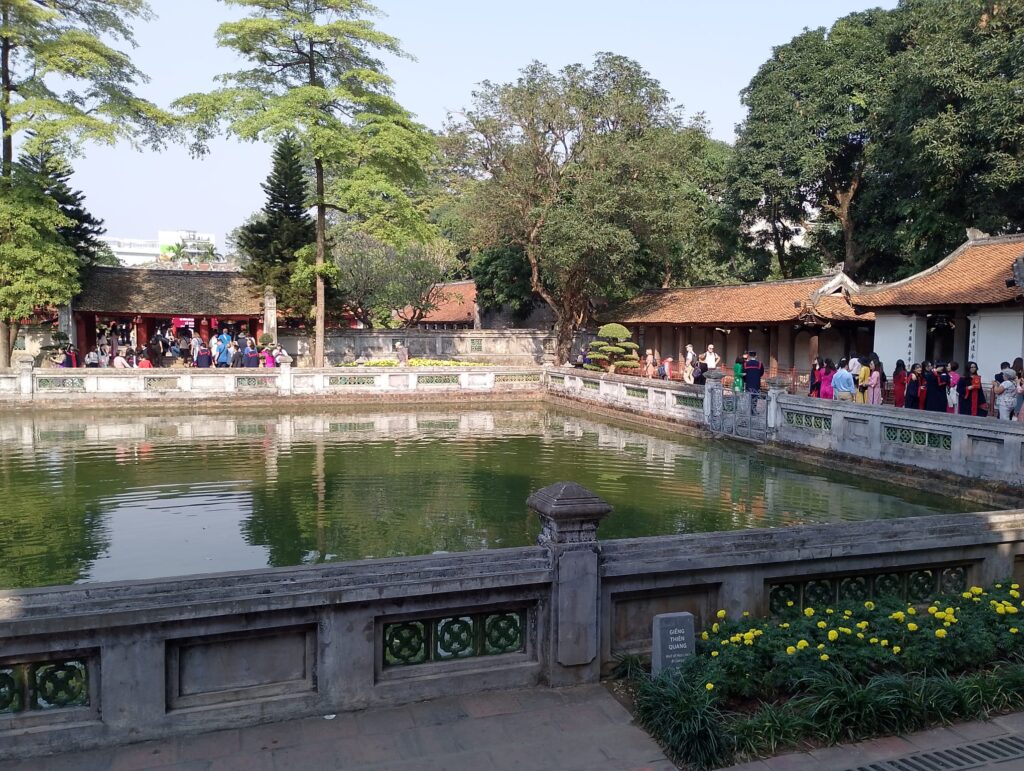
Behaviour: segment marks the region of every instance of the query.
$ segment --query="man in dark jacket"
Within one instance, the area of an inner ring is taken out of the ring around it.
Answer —
[[[244,366],[244,357],[242,352],[236,343],[230,343],[230,368],[240,368]]]
[[[756,393],[760,391],[761,381],[764,374],[764,366],[757,358],[756,352],[750,351],[744,366],[744,387],[747,392]]]

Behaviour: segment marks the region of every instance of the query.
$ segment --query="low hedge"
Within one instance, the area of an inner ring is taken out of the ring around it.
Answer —
[[[908,732],[956,720],[979,718],[1024,707],[1024,622],[1019,585],[1007,582],[990,588],[974,587],[960,594],[944,595],[917,607],[895,599],[840,603],[833,607],[800,609],[792,606],[785,615],[774,619],[729,618],[724,610],[701,634],[696,653],[681,666],[651,678],[636,661],[625,661],[626,674],[634,684],[636,718],[677,761],[695,769],[710,769],[800,746],[829,744]]]
[[[408,362],[408,366],[419,367],[478,367],[493,366],[487,363],[458,361],[452,360],[440,360],[425,358],[411,358]],[[379,360],[369,360],[363,363],[351,362],[345,362],[337,365],[341,367],[398,367],[398,361],[390,359],[381,359]]]

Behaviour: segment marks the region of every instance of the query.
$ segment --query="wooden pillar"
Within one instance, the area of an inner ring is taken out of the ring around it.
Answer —
[[[811,362],[820,355],[819,350],[820,341],[819,340],[820,333],[818,328],[814,328],[811,332],[808,344],[808,362]]]
[[[769,351],[769,372],[773,374],[778,371],[779,357],[779,341],[780,331],[777,326],[768,327]]]

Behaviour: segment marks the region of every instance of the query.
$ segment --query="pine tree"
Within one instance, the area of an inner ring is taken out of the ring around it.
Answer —
[[[296,264],[296,252],[316,241],[315,225],[307,210],[308,189],[302,159],[302,147],[295,137],[288,135],[279,140],[274,150],[272,171],[262,186],[267,198],[264,208],[250,221],[236,230],[234,237],[238,250],[243,259],[245,275],[258,285],[274,287],[280,309],[297,316],[309,316],[311,306],[310,297],[292,287],[290,280]]]
[[[74,251],[81,267],[108,263],[108,249],[99,237],[106,232],[103,221],[93,216],[85,207],[85,194],[72,188],[69,183],[74,170],[65,158],[51,147],[42,147],[34,152],[22,154],[18,164],[28,180],[32,181],[44,194],[58,205],[61,213],[70,223],[56,230],[62,241]]]

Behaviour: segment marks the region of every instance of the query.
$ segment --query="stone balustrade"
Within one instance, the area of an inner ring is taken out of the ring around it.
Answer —
[[[1011,577],[1024,581],[1024,511],[951,515],[881,521],[603,541],[596,534],[611,507],[579,485],[564,481],[534,493],[528,502],[543,524],[537,546],[203,575],[171,579],[0,591],[0,757],[21,757],[350,710],[495,689],[596,682],[622,655],[649,652],[652,616],[663,612],[692,611],[699,627],[718,612],[768,614],[789,604],[844,607],[889,594],[922,603],[941,593]]]

